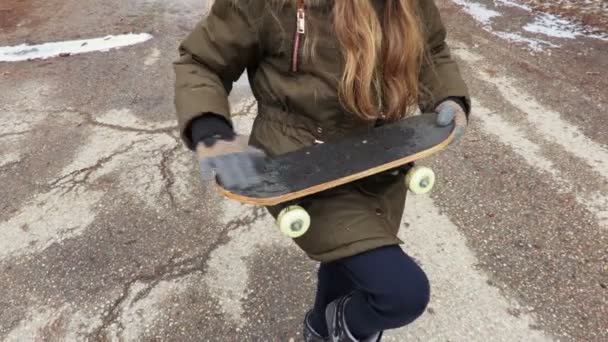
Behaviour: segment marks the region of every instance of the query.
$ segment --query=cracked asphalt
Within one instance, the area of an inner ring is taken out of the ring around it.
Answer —
[[[264,210],[222,199],[211,186],[200,183],[193,155],[180,143],[173,112],[172,62],[176,57],[177,45],[209,7],[208,1],[110,0],[104,2],[65,0],[8,0],[0,5],[0,46],[90,38],[132,32],[154,35],[148,42],[116,50],[25,62],[0,63],[0,315],[0,339],[7,341],[300,341],[301,319],[314,297],[315,263],[307,259],[292,242],[282,236]],[[608,41],[593,37],[559,38],[521,29],[538,15],[508,1],[476,0],[437,0],[449,30],[451,47],[473,94],[474,110],[469,130],[461,143],[423,162],[437,171],[440,183],[430,196],[409,196],[400,236],[405,242],[404,247],[427,271],[432,284],[432,301],[425,316],[410,326],[386,334],[389,341],[608,341],[608,58]],[[237,130],[247,133],[257,110],[245,78],[238,81],[230,97]],[[496,11],[491,21],[481,21],[469,8]]]

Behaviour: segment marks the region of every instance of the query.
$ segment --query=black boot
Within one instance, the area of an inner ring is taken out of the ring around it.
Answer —
[[[345,310],[346,304],[350,298],[350,296],[344,296],[329,304],[326,310],[326,318],[329,334],[329,341],[334,342],[380,342],[382,335],[382,331],[371,336],[361,340],[355,338],[350,331],[346,323],[345,316]]]
[[[303,327],[303,332],[304,342],[326,342],[331,341],[327,338],[322,336],[317,332],[315,331],[311,325],[309,320],[310,312],[308,312],[305,316]]]

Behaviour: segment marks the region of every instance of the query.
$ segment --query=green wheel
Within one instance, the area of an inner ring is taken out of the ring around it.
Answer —
[[[416,194],[425,194],[429,192],[433,187],[436,179],[435,174],[429,167],[416,166],[411,169],[408,172],[405,179],[406,185],[410,191]]]
[[[301,236],[306,233],[310,226],[311,220],[309,215],[306,210],[299,206],[295,205],[294,206],[290,206],[282,210],[277,218],[277,222],[282,233],[287,236],[291,238],[296,238]]]

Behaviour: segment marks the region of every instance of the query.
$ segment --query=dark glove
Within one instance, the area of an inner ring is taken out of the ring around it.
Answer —
[[[201,142],[207,145],[212,145],[217,140],[232,140],[236,135],[231,125],[225,118],[220,115],[209,113],[194,119],[191,125],[191,138],[194,148]]]

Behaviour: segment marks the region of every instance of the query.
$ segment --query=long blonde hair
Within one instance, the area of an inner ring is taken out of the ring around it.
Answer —
[[[388,121],[396,121],[408,115],[415,109],[422,91],[419,82],[419,74],[425,51],[422,28],[417,11],[417,0],[386,0],[382,24],[370,0],[304,0],[308,8],[325,5],[329,1],[333,1],[333,26],[345,60],[345,67],[339,87],[339,97],[342,105],[349,111],[366,120],[374,120],[381,117]],[[273,0],[276,4],[283,5],[297,0]],[[314,53],[314,47],[305,49],[309,55]],[[307,37],[307,42],[315,42],[316,37]]]

